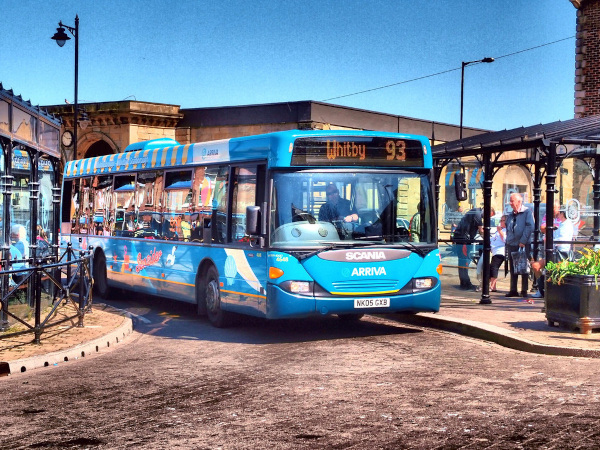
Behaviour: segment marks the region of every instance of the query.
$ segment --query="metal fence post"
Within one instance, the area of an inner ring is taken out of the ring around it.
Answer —
[[[82,249],[79,253],[80,262],[79,263],[79,277],[78,281],[79,287],[78,292],[79,290],[79,309],[78,313],[79,317],[78,323],[78,327],[84,327],[83,319],[84,319],[85,298],[84,295],[84,277],[85,273],[84,268],[86,259],[84,259],[85,253]]]
[[[32,258],[35,261],[34,274],[31,278],[33,286],[31,287],[35,301],[35,325],[34,330],[35,336],[34,340],[36,344],[40,344],[40,340],[42,332],[41,325],[41,274],[42,272],[39,268],[41,261],[36,258]]]
[[[0,331],[6,331],[9,327],[8,316],[4,307],[8,308],[8,298],[5,302],[0,303]],[[2,286],[2,298],[8,292],[9,286],[9,277],[12,275],[3,275],[1,280]],[[8,258],[6,258],[1,266],[3,270],[8,270],[9,262]]]
[[[67,245],[67,265],[66,269],[67,283],[67,287],[71,277],[71,266],[70,262],[72,259],[72,255],[73,251],[72,248],[72,244],[70,241]]]

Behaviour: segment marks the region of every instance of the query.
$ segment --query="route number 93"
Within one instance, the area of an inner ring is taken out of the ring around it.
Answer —
[[[387,155],[386,159],[390,161],[393,160],[404,161],[406,158],[406,143],[402,140],[392,141],[394,140],[387,140],[386,147]]]

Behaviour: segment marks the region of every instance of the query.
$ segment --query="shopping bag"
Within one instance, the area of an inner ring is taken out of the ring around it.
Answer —
[[[476,270],[477,278],[480,281],[484,280],[483,279],[483,263],[484,261],[483,254],[481,254],[479,259],[477,263],[477,268]]]
[[[528,275],[531,269],[529,259],[528,261],[527,255],[524,248],[521,248],[517,251],[511,253],[511,257],[513,262],[514,275]]]

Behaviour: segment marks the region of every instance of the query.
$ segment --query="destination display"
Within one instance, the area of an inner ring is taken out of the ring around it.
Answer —
[[[408,139],[393,139],[382,137],[311,137],[309,138],[297,138],[294,144],[291,165],[296,166],[378,166],[401,167],[423,167],[424,163],[423,153],[424,149],[421,141]]]

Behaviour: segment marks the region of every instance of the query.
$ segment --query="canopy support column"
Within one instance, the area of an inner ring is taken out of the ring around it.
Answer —
[[[554,226],[554,200],[556,190],[555,186],[556,180],[556,144],[552,144],[548,147],[546,147],[548,151],[546,174],[546,225],[547,223],[546,233],[545,258],[547,262],[550,261],[554,262],[554,240],[553,236]]]
[[[482,270],[482,292],[480,304],[491,304],[489,289],[490,268],[491,238],[491,210],[492,188],[492,167],[490,153],[483,154],[483,168],[484,172],[483,191],[483,197],[484,201],[483,208],[483,252],[480,257],[484,258]]]

